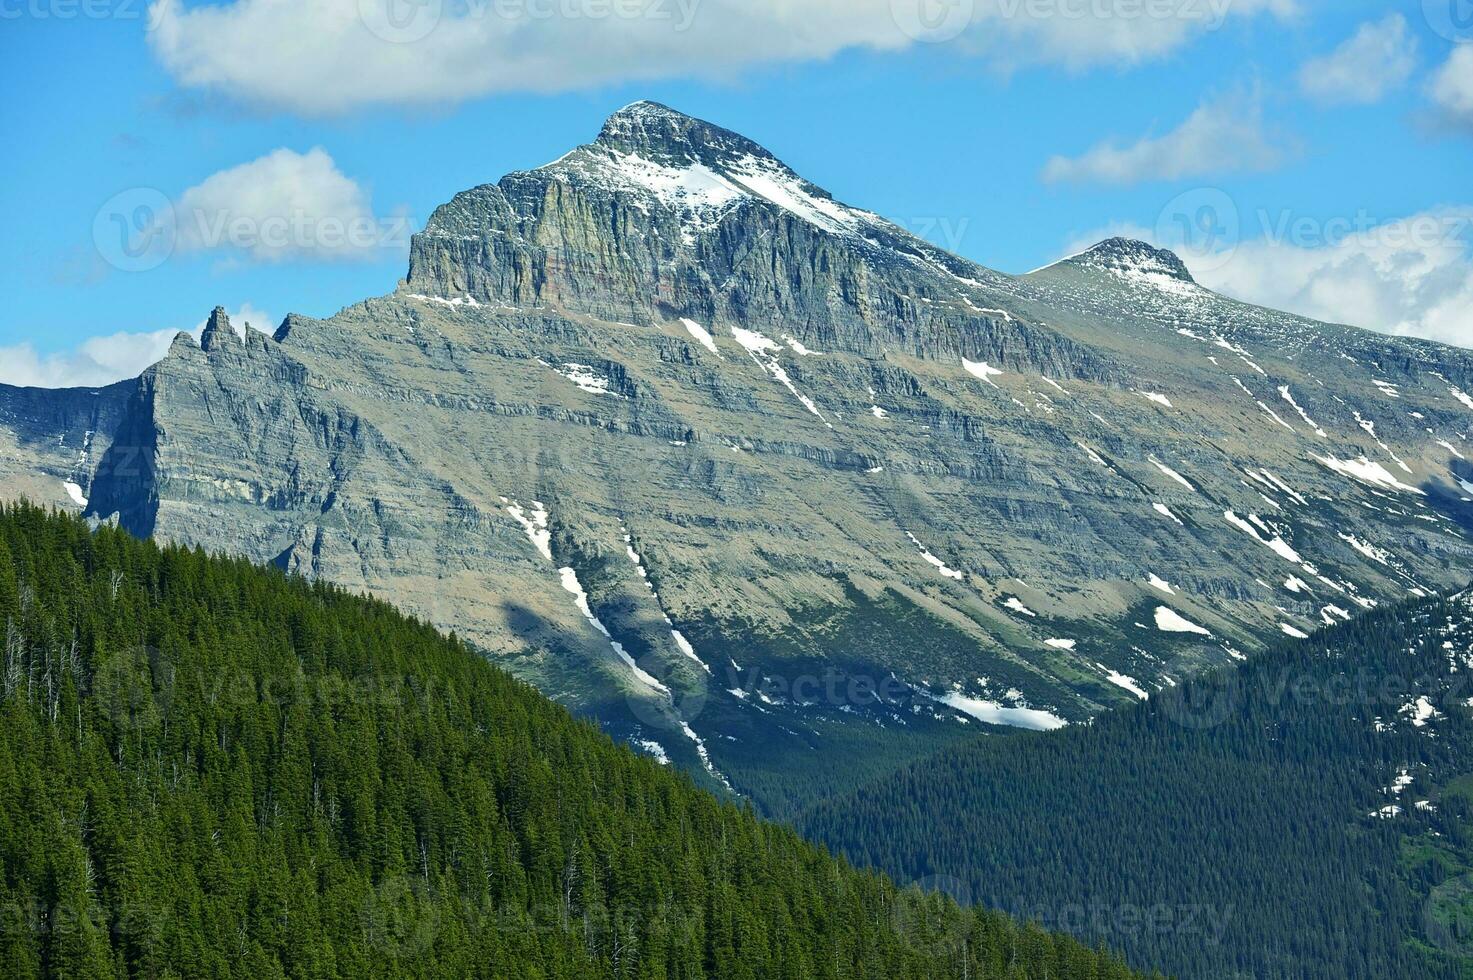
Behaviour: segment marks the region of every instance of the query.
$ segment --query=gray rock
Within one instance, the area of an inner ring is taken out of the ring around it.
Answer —
[[[64,479],[86,489],[88,515],[164,539],[241,555],[382,596],[469,640],[506,667],[636,743],[655,742],[702,778],[729,784],[776,813],[969,732],[1076,721],[1345,614],[1467,579],[1473,370],[1467,351],[1319,323],[1238,303],[1200,288],[1173,254],[1117,239],[1025,278],[1002,275],[943,252],[873,215],[838,203],[745,138],[647,102],[613,115],[596,141],[552,164],[456,195],[415,239],[405,284],[323,320],[290,315],[273,336],[237,336],[217,309],[199,345],[185,335],[138,380],[98,392],[0,391],[5,494],[68,503]]]

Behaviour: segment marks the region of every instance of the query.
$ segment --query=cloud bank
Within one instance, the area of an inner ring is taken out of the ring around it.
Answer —
[[[447,105],[499,92],[548,93],[672,77],[731,78],[754,66],[822,60],[851,48],[893,52],[931,43],[950,43],[959,54],[985,58],[1006,69],[1042,64],[1080,69],[1103,64],[1131,64],[1163,56],[1229,21],[1265,14],[1286,18],[1297,12],[1296,0],[876,0],[315,0],[244,0],[186,7],[180,0],[154,0],[149,42],[158,61],[181,85],[259,106],[314,115],[334,114],[371,106]]]
[[[1163,135],[1145,137],[1127,145],[1107,140],[1077,157],[1055,156],[1045,165],[1042,176],[1046,182],[1088,182],[1124,185],[1156,180],[1171,180],[1216,174],[1262,171],[1276,167],[1287,154],[1268,137],[1263,124],[1261,106],[1257,97],[1236,96],[1202,104],[1180,125]]]
[[[1394,14],[1378,22],[1363,24],[1353,36],[1327,55],[1307,61],[1299,71],[1299,87],[1307,97],[1324,104],[1371,104],[1379,101],[1389,92],[1405,84],[1417,67],[1417,42],[1404,16]]]

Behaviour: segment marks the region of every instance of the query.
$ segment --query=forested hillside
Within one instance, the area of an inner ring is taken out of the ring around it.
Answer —
[[[1473,605],[1467,594],[1385,609],[1273,651],[1235,671],[1207,677],[1155,696],[1147,704],[1049,735],[978,739],[811,811],[799,824],[810,836],[895,875],[944,885],[947,890],[1125,950],[1126,954],[1189,978],[1445,978],[1473,976]]]
[[[693,787],[686,778],[623,748],[448,638],[381,603],[235,561],[138,541],[121,532],[22,505],[0,510],[0,618],[5,634],[0,715],[0,975],[7,977],[334,977],[391,976],[533,978],[1121,978],[1135,975],[1106,956],[991,912],[967,911],[835,861],[794,834]]]

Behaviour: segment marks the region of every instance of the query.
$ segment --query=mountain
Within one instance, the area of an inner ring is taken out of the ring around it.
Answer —
[[[1465,978],[1473,976],[1473,652],[1473,591],[1391,605],[1265,653],[1239,668],[1188,681],[1138,706],[1100,716],[1094,724],[1036,737],[973,739],[842,798],[818,804],[797,825],[861,863],[1124,950],[1183,978]]]
[[[457,194],[413,240],[407,279],[394,291],[321,319],[289,315],[272,336],[236,332],[218,309],[199,343],[186,335],[138,379],[99,393],[0,389],[1,493],[58,504],[145,536],[247,557],[385,598],[457,635],[539,689],[621,737],[781,816],[981,730],[999,734],[1072,724],[1376,605],[1463,584],[1468,563],[1473,358],[1465,351],[1315,322],[1234,302],[1198,286],[1175,255],[1118,239],[1026,276],[1006,276],[949,254],[874,214],[844,205],[746,138],[649,102],[610,116],[597,139],[550,164]]]
[[[0,971],[7,977],[483,977],[528,980],[607,978],[1057,978],[1113,980],[1137,976],[1117,961],[1062,938],[859,872],[610,739],[484,661],[466,646],[380,603],[249,564],[139,541],[119,531],[25,506],[0,508],[0,619],[6,627],[0,676],[0,889]]]

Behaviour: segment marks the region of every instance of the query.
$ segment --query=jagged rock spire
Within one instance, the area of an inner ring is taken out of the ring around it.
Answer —
[[[240,341],[223,306],[216,306],[210,315],[201,336],[201,348],[206,351],[226,348]]]

